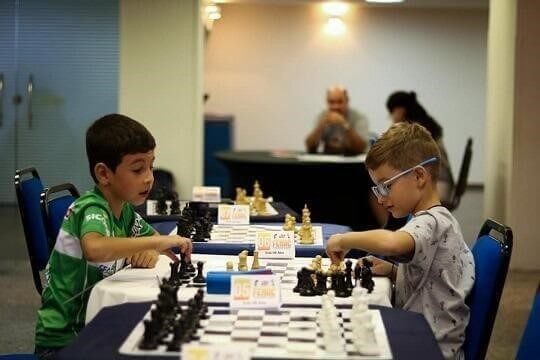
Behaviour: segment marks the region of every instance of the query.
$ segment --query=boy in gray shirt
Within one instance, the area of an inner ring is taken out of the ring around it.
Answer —
[[[366,165],[375,185],[372,189],[380,204],[396,218],[413,215],[412,219],[399,231],[377,230],[333,235],[328,241],[326,251],[333,262],[341,261],[350,249],[357,248],[376,254],[388,256],[400,262],[397,272],[396,305],[406,310],[423,313],[431,327],[446,359],[464,359],[462,346],[465,339],[465,330],[469,320],[469,309],[464,301],[474,285],[474,262],[472,254],[463,239],[459,225],[450,212],[440,204],[436,186],[439,169],[440,154],[437,145],[427,130],[418,124],[396,123],[370,149],[366,159]],[[374,273],[380,275],[394,275],[394,265],[377,259],[373,268]]]

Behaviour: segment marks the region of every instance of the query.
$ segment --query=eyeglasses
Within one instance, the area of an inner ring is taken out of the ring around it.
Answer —
[[[433,157],[422,162],[417,165],[410,168],[401,172],[389,179],[372,187],[373,192],[377,198],[388,197],[390,189],[389,186],[399,178],[403,176],[408,174],[413,171],[417,168],[437,161],[437,157]]]

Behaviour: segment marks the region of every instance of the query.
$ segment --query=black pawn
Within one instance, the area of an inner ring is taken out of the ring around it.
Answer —
[[[352,262],[351,260],[347,260],[346,262],[345,277],[345,287],[350,291],[352,291],[353,287],[354,287],[352,281],[352,271],[353,273],[352,266]]]
[[[203,268],[204,264],[202,261],[198,261],[197,264],[197,274],[193,279],[193,283],[200,284],[206,284],[206,279],[203,275]]]
[[[346,284],[345,281],[345,274],[343,273],[339,273],[341,274],[337,274],[336,279],[337,281],[337,285],[335,289],[335,296],[338,297],[346,297],[350,296],[351,292],[347,290]]]
[[[362,260],[363,264],[361,274],[361,286],[367,289],[369,294],[373,291],[374,287],[374,282],[372,278],[372,272],[371,268],[373,264],[372,262],[365,258]]]

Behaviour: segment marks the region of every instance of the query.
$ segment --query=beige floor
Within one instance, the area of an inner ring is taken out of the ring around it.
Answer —
[[[26,259],[26,250],[17,208],[0,206],[0,228],[4,230],[0,240],[0,287],[1,291],[0,302],[0,354],[9,353],[29,352],[33,350],[33,341],[35,321],[35,313],[39,306],[40,299],[34,289],[29,265]],[[540,272],[510,272],[507,279],[491,340],[487,359],[511,359],[515,356],[524,325],[530,311],[532,300],[540,279]],[[455,214],[461,225],[465,238],[469,244],[473,242],[482,222],[482,190],[468,190]]]

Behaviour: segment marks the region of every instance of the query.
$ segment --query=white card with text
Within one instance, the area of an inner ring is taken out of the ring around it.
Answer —
[[[280,285],[279,278],[275,275],[231,275],[231,287],[230,308],[253,308],[278,309],[280,305]]]
[[[233,205],[220,204],[218,207],[218,224],[229,225],[249,225],[250,217],[250,209],[249,205]]]
[[[261,231],[256,233],[255,249],[258,251],[260,258],[291,259],[295,259],[295,239],[293,231]]]
[[[195,201],[208,202],[217,203],[221,202],[221,188],[212,186],[194,186],[192,192],[192,200]]]

